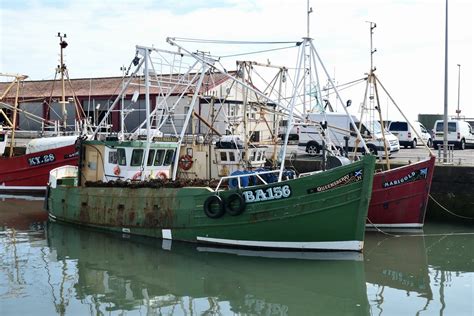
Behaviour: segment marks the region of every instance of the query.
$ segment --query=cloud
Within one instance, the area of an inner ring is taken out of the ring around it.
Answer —
[[[165,41],[167,36],[256,41],[299,40],[306,35],[306,1],[273,0],[183,1],[111,1],[56,1],[2,1],[0,44],[0,71],[5,72],[24,73],[35,79],[52,78],[58,61],[59,41],[55,36],[58,32],[67,33],[66,61],[72,78],[116,76],[121,75],[120,66],[129,64],[134,55],[136,44],[165,48],[169,48]],[[313,11],[310,24],[310,34],[328,69],[340,84],[361,77],[369,70],[369,25],[364,21],[373,21],[377,23],[374,35],[374,45],[377,49],[374,59],[378,74],[399,104],[408,110],[412,119],[419,113],[443,113],[444,59],[444,0],[397,1],[391,0],[329,1],[312,1]],[[457,104],[457,64],[461,64],[461,108],[467,116],[474,117],[472,94],[472,3],[468,0],[450,0],[449,43],[449,96],[450,114],[454,114],[454,108]],[[270,48],[275,46],[192,45],[187,43],[187,47],[208,51],[220,55]],[[282,64],[294,67],[294,50],[250,56],[258,61],[266,62],[268,57],[273,64]],[[363,92],[348,90],[343,94],[358,104]],[[233,62],[229,62],[228,67],[235,67]]]

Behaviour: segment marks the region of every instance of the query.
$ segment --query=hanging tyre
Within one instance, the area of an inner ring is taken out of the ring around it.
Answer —
[[[204,211],[206,215],[210,218],[219,218],[224,214],[225,210],[224,201],[220,198],[222,197],[215,195],[211,195],[213,196],[208,197],[204,203]]]
[[[225,204],[225,208],[227,213],[232,216],[236,216],[241,214],[245,211],[246,205],[245,200],[241,194],[237,193],[233,193],[226,199]]]

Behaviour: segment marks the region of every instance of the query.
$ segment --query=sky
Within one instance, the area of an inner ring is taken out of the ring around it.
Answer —
[[[0,73],[24,73],[34,80],[53,78],[59,57],[58,32],[66,34],[69,45],[65,52],[65,60],[71,78],[121,76],[120,66],[129,64],[135,53],[135,44],[170,49],[166,37],[259,41],[297,41],[306,35],[307,0],[185,0],[181,1],[163,0],[81,0],[0,0]],[[445,0],[313,0],[309,2],[313,12],[310,16],[310,35],[320,55],[336,82],[340,84],[360,78],[370,69],[369,21],[376,22],[373,38],[377,51],[374,55],[377,76],[409,119],[416,120],[419,113],[442,114],[444,107],[444,80]],[[473,88],[473,5],[471,0],[449,0],[448,21],[449,30],[448,73],[448,114],[454,116],[458,101],[458,74],[460,68],[460,114],[474,119]],[[381,96],[383,114],[392,120],[402,118],[385,96]],[[198,46],[189,48],[204,50],[220,55],[230,53],[236,47],[222,46],[218,47]],[[350,90],[343,93],[356,105],[361,102],[363,91]],[[272,63],[293,66],[295,61],[270,54]],[[256,61],[265,62],[270,58],[264,54],[253,55]],[[359,107],[353,106],[351,111],[355,113]]]

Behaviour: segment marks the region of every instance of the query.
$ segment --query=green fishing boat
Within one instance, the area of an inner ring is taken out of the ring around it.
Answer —
[[[122,233],[174,240],[242,247],[262,247],[288,249],[363,250],[365,223],[372,187],[375,158],[368,155],[359,161],[329,170],[300,176],[273,182],[268,175],[279,171],[265,171],[224,177],[214,186],[201,186],[194,181],[173,181],[160,178],[148,181],[112,182],[90,182],[92,176],[102,178],[107,166],[98,167],[94,159],[115,155],[103,154],[105,150],[140,150],[139,141],[118,143],[114,142],[83,141],[80,168],[69,166],[61,167],[51,171],[47,200],[47,207],[50,219]],[[148,145],[155,158],[161,145],[169,150],[169,146],[157,143]],[[234,179],[239,184],[233,189],[227,183]],[[161,173],[169,172],[160,166]],[[173,169],[172,163],[168,168]]]
[[[366,216],[371,195],[375,158],[367,156],[356,162],[341,165],[333,169],[298,175],[285,167],[288,132],[279,151],[274,145],[272,164],[266,165],[268,147],[252,145],[249,136],[252,129],[245,123],[251,116],[244,112],[242,116],[243,130],[226,133],[217,143],[211,135],[218,132],[208,121],[200,119],[212,134],[197,135],[201,127],[194,125],[195,110],[204,109],[204,100],[210,100],[209,108],[215,108],[214,95],[203,84],[205,76],[218,72],[231,81],[229,88],[221,91],[250,92],[258,97],[257,103],[244,99],[242,105],[245,111],[264,103],[288,116],[291,125],[294,120],[293,115],[300,91],[297,84],[288,102],[284,104],[262,93],[237,74],[233,76],[226,71],[218,69],[216,61],[210,57],[192,53],[170,41],[179,50],[172,52],[138,45],[132,64],[136,67],[99,125],[104,126],[122,97],[131,97],[130,104],[136,103],[139,92],[126,92],[132,81],[143,86],[146,119],[128,139],[110,136],[101,140],[100,127],[86,140],[78,141],[79,153],[79,167],[65,166],[51,171],[46,202],[50,219],[126,234],[225,246],[309,250],[344,250],[361,251],[363,247]],[[310,43],[297,45],[300,57],[295,82],[302,82],[304,50]],[[158,98],[150,98],[150,89],[158,89]],[[171,68],[173,75],[157,71]],[[165,55],[171,58],[154,58],[152,54]],[[158,62],[172,61],[168,68]],[[236,136],[242,135],[242,145]],[[217,167],[218,172],[211,171]]]

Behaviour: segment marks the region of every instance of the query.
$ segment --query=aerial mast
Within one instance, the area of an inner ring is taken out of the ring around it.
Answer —
[[[60,41],[59,46],[60,44],[60,65],[58,65],[57,69],[57,73],[59,73],[61,77],[61,85],[62,89],[61,100],[59,103],[61,104],[62,115],[63,125],[63,132],[66,133],[67,123],[67,113],[66,104],[69,102],[66,102],[65,95],[65,86],[64,75],[66,70],[66,66],[64,63],[64,56],[63,51],[68,45],[65,39],[67,37],[66,34],[61,35],[59,31],[57,37],[59,37]]]

